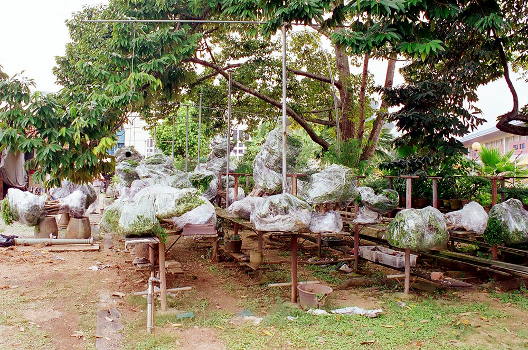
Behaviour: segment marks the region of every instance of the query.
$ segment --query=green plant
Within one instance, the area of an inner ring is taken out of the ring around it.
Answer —
[[[1,203],[1,208],[2,218],[5,224],[7,225],[11,225],[16,219],[13,214],[10,207],[9,202],[7,198],[4,198]]]
[[[487,226],[483,234],[484,241],[489,244],[493,245],[495,244],[499,244],[504,242],[504,235],[502,226],[500,221],[494,218],[490,218],[488,221]]]

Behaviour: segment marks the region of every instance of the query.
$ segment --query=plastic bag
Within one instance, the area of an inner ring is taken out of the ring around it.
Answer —
[[[306,199],[309,204],[317,204],[338,203],[341,207],[345,207],[358,196],[357,183],[357,178],[351,168],[336,164],[333,164],[320,172],[316,173],[311,176],[310,184],[306,192]]]
[[[399,196],[398,192],[394,190],[386,189],[382,190],[380,194],[375,194],[374,190],[369,187],[359,187],[358,190],[361,196],[361,200],[362,204],[370,210],[374,212],[381,213],[387,213],[391,211],[397,207],[399,202]]]
[[[311,208],[309,204],[290,194],[286,193],[275,195],[265,198],[265,201],[250,215],[250,221],[254,224],[256,229],[260,231],[295,232],[307,230],[309,229],[311,218]]]
[[[334,211],[327,211],[329,212],[321,213],[313,212],[312,215],[309,228],[311,232],[316,233],[333,233],[342,232],[343,224],[341,216],[338,212]]]
[[[358,212],[354,220],[353,221],[354,224],[376,224],[381,222],[382,220],[382,216],[378,213],[373,211],[366,207],[359,207]]]
[[[228,207],[227,211],[235,216],[240,217],[246,219],[250,219],[251,213],[255,211],[265,200],[265,198],[261,197],[248,196],[238,201],[234,202]]]
[[[53,200],[57,199],[66,197],[72,193],[80,187],[79,185],[72,183],[64,179],[61,183],[61,187],[50,188],[49,193]]]
[[[171,158],[167,156],[162,153],[158,153],[153,155],[142,160],[139,165],[135,169],[138,175],[141,179],[151,178],[160,179],[166,178],[175,174],[176,170],[173,163]]]
[[[140,178],[136,170],[139,164],[138,162],[129,160],[124,160],[116,165],[115,170],[116,174],[120,180],[119,184],[129,188],[131,184],[134,180],[136,180]]]
[[[172,219],[175,230],[182,230],[185,224],[211,224],[216,225],[216,214],[214,206],[210,202],[206,200],[202,197],[205,203],[191,210],[180,216],[174,217]]]
[[[483,234],[484,241],[490,244],[498,244],[502,243],[511,244],[519,244],[528,242],[528,212],[524,209],[521,201],[516,199],[510,199],[505,202],[494,205],[489,212],[487,226]]]
[[[109,206],[105,209],[100,223],[100,229],[104,232],[119,232],[119,218],[120,220],[122,210],[126,202],[125,200],[116,200]]]
[[[478,203],[472,201],[464,206],[463,209],[445,214],[446,224],[447,222],[448,227],[452,227],[455,229],[463,229],[469,231],[473,231],[477,233],[482,234],[486,228],[488,220],[488,215],[484,208]]]
[[[134,201],[124,202],[124,203],[121,209],[121,214],[118,223],[118,232],[126,236],[156,236],[161,231],[161,227],[157,218],[153,204],[154,200],[154,196],[143,196],[141,200],[136,202]]]
[[[397,213],[395,217],[389,224],[386,234],[386,238],[389,244],[402,249],[409,248],[412,250],[425,250],[445,246],[450,237],[444,217],[440,211],[435,208],[429,206],[422,209],[405,209]]]
[[[213,200],[217,195],[218,183],[218,179],[214,172],[202,168],[189,174],[189,180],[193,186],[199,190],[203,195],[203,196],[209,200]]]
[[[206,163],[202,165],[200,169],[204,168],[217,174],[221,172],[226,172],[227,164],[227,138],[217,135],[212,140],[210,146],[211,151],[207,159]],[[234,150],[233,149],[236,143],[233,138],[231,139],[230,146],[230,150]],[[233,165],[230,161],[230,173],[234,171],[234,168],[231,167]]]
[[[44,207],[47,197],[46,195],[38,196],[26,191],[22,191],[15,188],[9,188],[7,195],[8,202],[14,219],[19,222],[28,226],[35,226],[40,218],[45,216],[45,211]]]
[[[86,209],[87,197],[85,193],[80,190],[76,190],[65,198],[58,199],[60,206],[59,212],[63,213],[68,212],[72,217],[77,218],[81,218],[84,216]]]
[[[282,129],[276,128],[269,133],[259,152],[255,158],[253,164],[253,175],[255,186],[253,194],[274,194],[282,191],[282,158],[283,142]],[[286,140],[287,144],[286,153],[287,172],[295,172],[295,168],[297,164],[298,157],[302,149],[302,142],[294,136],[287,134]]]
[[[128,160],[133,161],[139,163],[144,157],[139,152],[135,150],[134,146],[124,146],[126,147],[121,147],[116,150],[115,155],[116,162],[119,163],[125,160]]]

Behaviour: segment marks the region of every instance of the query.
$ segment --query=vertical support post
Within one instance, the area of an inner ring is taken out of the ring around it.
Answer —
[[[173,113],[172,120],[172,162],[174,165],[174,151],[175,133],[175,124],[174,115]]]
[[[202,93],[200,93],[199,96],[199,107],[198,132],[198,144],[197,159],[198,157],[197,169],[200,170],[200,158],[201,138],[201,125],[202,105]]]
[[[319,231],[317,234],[317,257],[320,258],[321,258],[322,255],[321,254],[322,235]]]
[[[498,178],[496,177],[492,177],[492,205],[493,205],[497,204],[497,182]]]
[[[165,255],[165,244],[160,238],[160,243],[158,244],[159,250],[158,248],[159,254],[159,270],[160,288],[161,310],[166,312],[167,306],[166,291],[167,287],[166,282],[166,278]]]
[[[239,176],[238,174],[234,174],[234,200],[237,201],[238,199],[238,194],[239,180]]]
[[[286,120],[287,116],[286,109],[286,100],[287,78],[286,55],[287,50],[286,33],[286,26],[284,23],[282,26],[282,115],[283,139],[282,162],[282,193],[286,193],[287,178],[286,149],[286,127],[287,129]],[[296,292],[296,284],[293,288],[295,287],[295,294]]]
[[[501,189],[504,189],[505,185],[505,181],[504,177],[501,177]],[[504,202],[505,200],[505,194],[503,191],[501,194],[501,202]]]
[[[495,245],[492,245],[492,260],[496,261],[498,258],[498,249],[497,244],[493,244]]]
[[[358,273],[358,267],[359,253],[358,255],[359,249],[359,224],[354,224],[354,272],[357,273]],[[357,204],[356,207],[357,209]]]
[[[404,292],[406,295],[409,294],[410,286],[410,248],[406,248],[405,251],[405,277]]]
[[[188,172],[188,141],[189,123],[189,105],[187,105],[186,108],[186,134],[185,153],[185,172]]]
[[[437,195],[437,178],[432,178],[432,183],[433,191],[432,196],[433,194],[433,207],[436,208],[437,208],[437,200],[438,202]]]
[[[232,74],[229,70],[228,89],[228,118],[227,141],[227,152],[226,159],[227,157],[226,174],[226,210],[229,205],[229,177],[230,155],[230,144],[231,136],[230,138],[231,128],[231,114],[232,92]]]
[[[389,189],[391,189],[392,191],[393,187],[393,177],[389,177]]]
[[[292,174],[292,185],[291,194],[293,195],[297,195],[297,178],[298,180],[297,174]]]
[[[263,249],[263,233],[261,231],[257,231],[257,247],[259,251],[262,251]]]
[[[406,180],[406,209],[410,209],[412,206],[412,179],[411,177],[407,177]]]
[[[297,278],[297,242],[297,236],[296,234],[292,234],[291,239],[291,276],[292,280],[291,299],[292,303],[296,303],[297,301],[297,287],[298,283]]]

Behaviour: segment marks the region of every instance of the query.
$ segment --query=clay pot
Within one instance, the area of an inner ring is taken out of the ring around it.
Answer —
[[[57,239],[58,235],[58,227],[55,216],[47,216],[41,219],[40,218],[38,225],[35,226],[34,231],[34,238],[50,238],[50,235]]]
[[[228,240],[230,241],[226,241],[225,246],[226,251],[234,253],[239,253],[241,252],[242,242],[241,240]]]
[[[59,228],[63,229],[67,227],[69,223],[70,219],[70,215],[69,212],[64,212],[66,213],[62,213],[60,219],[58,223]]]
[[[66,238],[77,239],[87,239],[91,237],[91,230],[90,221],[88,217],[83,217],[81,218],[70,218],[70,220],[66,230]]]
[[[423,208],[427,206],[428,202],[429,201],[425,198],[415,198],[417,199],[413,199],[413,207],[418,208]]]

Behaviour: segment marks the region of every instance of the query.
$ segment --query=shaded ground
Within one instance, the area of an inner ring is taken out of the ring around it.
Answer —
[[[169,312],[156,314],[155,335],[146,334],[146,300],[132,293],[146,289],[149,271],[136,269],[132,263],[134,256],[124,250],[124,241],[118,237],[108,237],[112,243],[104,247],[104,237],[100,236],[95,224],[92,235],[102,243],[99,252],[49,252],[45,246],[22,246],[0,249],[0,349],[225,349],[263,348],[307,349],[340,348],[339,341],[344,341],[352,348],[391,349],[390,342],[403,342],[403,348],[450,348],[459,347],[490,349],[499,348],[528,349],[528,333],[525,329],[528,323],[528,300],[521,294],[504,295],[494,290],[448,291],[423,292],[415,289],[415,299],[405,301],[405,308],[396,304],[400,297],[396,286],[372,283],[334,291],[326,302],[330,308],[357,306],[367,309],[383,308],[387,316],[378,320],[351,318],[341,325],[340,319],[318,318],[288,306],[290,288],[265,288],[266,282],[287,282],[289,278],[289,264],[275,264],[261,273],[249,271],[228,260],[212,264],[208,259],[209,243],[181,238],[168,254],[168,261],[181,263],[182,273],[169,266],[168,287],[192,286],[192,291],[175,293],[168,298]],[[300,280],[317,279],[336,287],[352,276],[336,272],[334,267],[300,266]],[[263,326],[231,326],[228,321],[243,309],[265,318]],[[266,261],[289,261],[287,242],[268,242],[266,246]],[[361,273],[379,282],[391,271],[362,261]],[[3,233],[32,237],[32,230],[15,224],[4,228]],[[244,231],[244,248],[250,248],[257,243]],[[300,253],[302,261],[314,255],[314,248]],[[179,314],[191,311],[195,314],[192,319],[177,319]],[[297,322],[288,325],[284,315],[296,315]],[[400,334],[413,334],[417,336],[411,340],[400,339]],[[328,326],[334,331],[325,331],[326,322],[337,322]],[[98,270],[90,270],[91,266],[105,267]],[[97,222],[97,216],[92,216],[92,223]],[[423,314],[416,310],[423,307]]]

